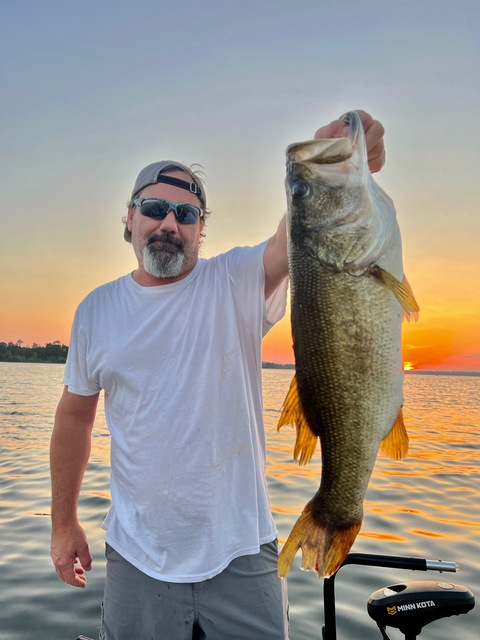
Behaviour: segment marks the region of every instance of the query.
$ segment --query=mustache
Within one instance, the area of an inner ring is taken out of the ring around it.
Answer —
[[[167,244],[171,244],[175,246],[180,249],[184,249],[184,242],[179,238],[170,233],[164,233],[162,234],[154,234],[150,235],[147,239],[146,245],[147,247],[151,245],[156,242],[162,242]]]

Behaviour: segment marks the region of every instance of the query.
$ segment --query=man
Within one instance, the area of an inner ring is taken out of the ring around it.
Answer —
[[[90,450],[91,435],[99,393],[104,389],[106,419],[112,437],[111,466],[112,505],[105,522],[107,571],[100,637],[105,640],[138,640],[149,639],[270,640],[288,638],[287,604],[284,584],[276,577],[277,537],[267,497],[261,391],[261,339],[286,310],[287,246],[285,217],[272,238],[256,247],[237,248],[209,260],[199,259],[199,248],[207,214],[205,190],[199,177],[187,167],[170,161],[151,164],[137,176],[125,223],[125,238],[132,243],[139,267],[131,274],[96,289],[80,305],[75,316],[65,376],[65,389],[57,410],[51,445],[52,500],[52,559],[60,579],[74,586],[85,587],[91,560],[87,540],[77,518],[77,501]],[[383,127],[364,112],[359,112],[365,127],[371,171],[380,169],[384,162]],[[347,127],[341,118],[318,130],[316,137],[343,136]]]

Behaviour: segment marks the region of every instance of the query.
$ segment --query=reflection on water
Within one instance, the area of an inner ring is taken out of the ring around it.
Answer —
[[[453,580],[480,592],[480,377],[409,375],[405,379],[405,402],[404,415],[410,439],[409,456],[400,463],[379,457],[366,495],[364,522],[353,551],[456,560],[462,570]],[[265,416],[268,444],[268,473],[273,512],[279,529],[280,541],[284,542],[307,500],[311,498],[318,488],[321,471],[319,450],[308,467],[301,467],[292,461],[294,430],[284,426],[277,434],[276,428],[280,408],[292,377],[293,372],[265,370],[264,374]],[[408,580],[437,579],[439,574],[419,575],[400,571],[345,567],[337,579],[338,631],[340,638],[379,637],[365,613],[366,602],[371,592],[387,584]],[[321,638],[321,582],[299,570],[300,552],[289,577],[293,638]],[[421,637],[447,640],[452,634],[466,640],[477,638],[480,615],[475,609],[469,616],[448,619],[424,629]]]
[[[0,419],[1,437],[0,486],[2,497],[0,508],[1,544],[0,639],[74,640],[80,633],[96,638],[103,583],[103,536],[99,527],[109,503],[108,479],[109,439],[101,406],[96,422],[91,455],[80,500],[80,514],[90,541],[94,565],[85,591],[66,586],[57,579],[49,558],[49,499],[48,448],[54,411],[62,388],[63,366],[0,363]],[[455,560],[461,567],[460,573],[447,579],[467,585],[480,596],[480,377],[408,375],[405,381],[405,420],[411,440],[408,458],[400,463],[379,457],[366,495],[364,524],[353,548],[357,551]],[[318,488],[321,471],[319,450],[306,468],[291,461],[295,434],[288,426],[276,431],[280,408],[292,377],[293,371],[264,370],[264,407],[268,452],[268,479],[272,509],[283,543],[304,506]],[[381,637],[365,610],[368,596],[379,587],[407,580],[438,579],[439,573],[417,574],[402,571],[346,566],[337,577],[338,640]],[[293,640],[321,639],[322,609],[322,584],[313,574],[302,572],[298,553],[288,579]],[[421,638],[477,640],[480,621],[480,605],[472,613],[434,623],[423,630]],[[392,640],[403,636],[390,632]]]

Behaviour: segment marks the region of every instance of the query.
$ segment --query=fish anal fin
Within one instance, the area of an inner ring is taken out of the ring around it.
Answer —
[[[281,413],[277,427],[277,432],[283,425],[294,425],[297,414],[302,412],[300,405],[300,400],[298,394],[298,389],[296,375],[293,376],[288,392],[283,404]]]
[[[278,564],[278,575],[282,578],[286,577],[298,549],[302,549],[302,569],[309,571],[314,571],[319,578],[330,577],[339,569],[354,542],[361,527],[361,519],[346,525],[339,526],[329,525],[314,519],[311,508],[311,503],[308,503],[293,528],[280,554]]]
[[[294,459],[302,465],[308,464],[314,454],[318,439],[311,429],[303,412],[299,397],[296,376],[294,376],[283,405],[279,421],[277,427],[277,431],[283,426],[288,424],[296,426],[296,440],[294,450]]]
[[[370,270],[370,274],[372,275],[385,285],[395,296],[398,301],[401,305],[404,312],[404,317],[409,321],[418,319],[419,306],[416,301],[412,290],[405,276],[401,282],[387,271],[375,264]]]
[[[409,438],[404,424],[402,411],[401,409],[394,424],[388,435],[380,442],[379,453],[394,460],[400,460],[406,457],[408,453],[408,446]]]
[[[300,465],[305,465],[309,463],[316,449],[318,438],[311,430],[306,420],[301,419],[296,423],[297,433],[294,451],[294,460],[299,462]]]

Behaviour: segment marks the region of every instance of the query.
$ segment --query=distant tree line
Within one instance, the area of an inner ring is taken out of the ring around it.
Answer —
[[[60,341],[55,341],[42,346],[35,343],[30,347],[24,345],[21,339],[16,342],[0,342],[0,362],[17,362],[60,363],[65,363],[68,352],[68,346],[60,343]],[[295,364],[282,364],[271,362],[262,362],[262,368],[287,369],[295,369]]]
[[[35,343],[30,347],[24,345],[22,339],[15,342],[0,342],[0,361],[6,362],[55,363],[65,363],[68,351],[68,346],[62,344],[58,341],[41,346]]]
[[[291,370],[295,369],[295,364],[282,364],[273,362],[263,361],[262,364],[262,368],[267,369],[291,369]]]

